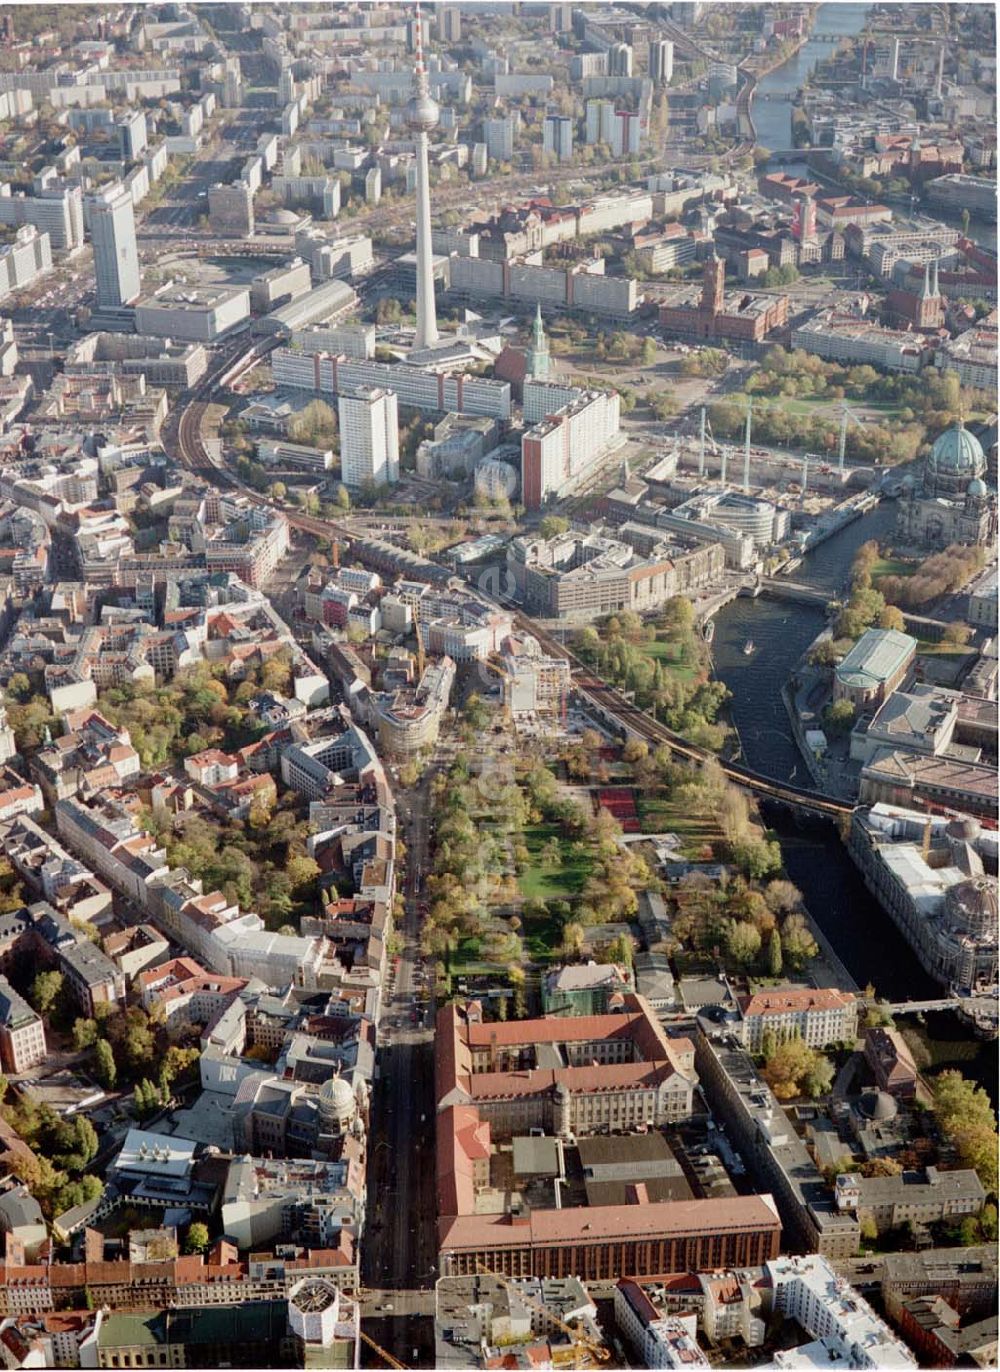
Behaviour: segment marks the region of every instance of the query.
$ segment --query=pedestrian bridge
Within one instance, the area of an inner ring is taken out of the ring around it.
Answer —
[[[791,601],[798,603],[814,605],[826,609],[832,597],[828,593],[810,586],[783,578],[761,577],[759,583],[760,593],[775,599]]]
[[[895,1003],[886,1004],[880,1001],[874,1003],[879,1009],[884,1010],[892,1014],[914,1014],[941,1011],[956,1010],[968,1002],[956,997],[923,1001],[903,1001]]]

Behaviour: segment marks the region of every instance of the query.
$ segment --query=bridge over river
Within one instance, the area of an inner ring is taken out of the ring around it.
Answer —
[[[796,582],[783,578],[761,577],[758,584],[761,594],[775,599],[792,601],[797,603],[814,605],[825,610],[831,599],[829,593],[815,587]]]

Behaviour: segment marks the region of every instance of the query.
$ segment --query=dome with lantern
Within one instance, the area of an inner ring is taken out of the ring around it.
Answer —
[[[357,1104],[354,1093],[349,1082],[338,1073],[323,1083],[318,1094],[318,1107],[323,1129],[336,1134],[344,1134],[348,1132],[357,1114]]]
[[[982,875],[957,883],[949,889],[946,898],[947,915],[952,927],[974,938],[995,937],[998,926],[998,894],[996,881],[988,875]]]
[[[966,429],[960,419],[941,434],[934,443],[924,468],[924,494],[940,497],[961,498],[966,494],[972,481],[982,481],[987,465],[982,446],[976,436]]]

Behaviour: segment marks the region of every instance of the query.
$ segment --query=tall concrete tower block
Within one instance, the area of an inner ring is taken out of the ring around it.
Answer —
[[[141,292],[141,282],[133,206],[130,194],[121,187],[107,195],[95,195],[91,200],[90,221],[94,258],[97,304],[99,308],[119,307],[133,303]]]
[[[428,134],[439,122],[439,107],[430,95],[428,79],[424,64],[421,17],[418,2],[416,18],[415,92],[406,109],[407,125],[416,137],[416,195],[417,321],[415,346],[418,350],[433,346],[439,338],[436,316],[432,255],[428,153]]]

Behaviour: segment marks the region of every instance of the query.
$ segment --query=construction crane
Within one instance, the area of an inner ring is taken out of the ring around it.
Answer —
[[[720,445],[716,440],[712,431],[711,424],[702,410],[703,425],[699,458],[699,475],[704,475],[704,438],[706,433],[711,444],[713,455],[720,459],[720,479],[722,486],[726,484],[728,464],[730,453],[728,445],[724,444]]]
[[[526,1304],[541,1312],[547,1321],[566,1333],[571,1340],[573,1351],[582,1350],[582,1359],[591,1358],[597,1363],[607,1362],[610,1357],[610,1351],[601,1344],[583,1336],[578,1327],[570,1324],[554,1314],[543,1304],[526,1295],[523,1291],[513,1285],[506,1277],[487,1268],[478,1261],[476,1265],[478,1274],[492,1277]]]
[[[402,1372],[409,1372],[407,1365],[402,1363],[384,1349],[372,1338],[363,1331],[359,1331],[362,1340],[385,1360],[389,1366]]]
[[[860,426],[862,420],[842,402],[841,407],[841,421],[838,451],[838,471],[842,474],[844,469],[848,420],[851,419]]]

